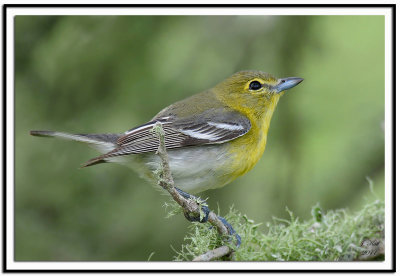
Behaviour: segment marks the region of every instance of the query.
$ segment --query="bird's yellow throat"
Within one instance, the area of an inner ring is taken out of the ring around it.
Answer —
[[[272,116],[280,98],[283,93],[272,95],[268,100],[261,99],[256,103],[263,106],[260,108],[251,109],[247,108],[238,108],[238,111],[246,115],[249,119],[252,126],[249,132],[243,136],[233,141],[230,150],[231,153],[234,157],[235,162],[232,163],[233,177],[236,178],[246,173],[252,169],[259,160],[263,154],[267,143],[267,136]],[[264,112],[256,112],[253,110],[261,110]]]

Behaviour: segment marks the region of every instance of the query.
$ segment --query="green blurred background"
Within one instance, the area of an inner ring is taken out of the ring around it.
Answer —
[[[168,199],[126,167],[115,164],[100,165],[80,170],[79,165],[98,154],[84,144],[29,136],[29,130],[36,129],[67,131],[77,133],[121,132],[147,121],[164,107],[178,100],[211,87],[236,71],[249,69],[267,71],[278,77],[300,76],[306,80],[282,98],[272,120],[266,152],[253,170],[222,189],[205,192],[201,196],[208,199],[211,208],[226,213],[231,205],[257,222],[271,221],[272,216],[286,217],[285,205],[304,220],[310,217],[310,208],[319,201],[324,210],[342,208],[357,209],[372,197],[366,177],[372,178],[376,195],[384,199],[384,16],[379,16],[84,16],[16,16],[15,21],[15,247],[15,260],[147,260],[153,251],[152,260],[171,260],[174,253],[171,247],[180,248],[189,223],[180,215],[167,219],[163,203]]]

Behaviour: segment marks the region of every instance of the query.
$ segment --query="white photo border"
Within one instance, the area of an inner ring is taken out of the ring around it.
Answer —
[[[167,8],[167,5],[73,5],[44,5],[40,6],[21,4],[23,5],[3,5],[3,12],[3,108],[3,128],[4,134],[3,155],[5,182],[3,186],[3,272],[44,271],[151,271],[180,272],[195,270],[205,270],[217,272],[228,271],[363,271],[394,271],[395,259],[395,235],[395,200],[395,155],[393,151],[395,147],[395,119],[394,115],[395,99],[395,36],[395,5],[390,4],[382,5],[265,5],[219,5],[215,6],[211,5],[174,5]],[[340,265],[336,262],[210,262],[206,264],[202,263],[180,262],[25,262],[14,261],[14,140],[14,18],[18,15],[381,15],[385,16],[385,231],[385,262],[341,262]]]

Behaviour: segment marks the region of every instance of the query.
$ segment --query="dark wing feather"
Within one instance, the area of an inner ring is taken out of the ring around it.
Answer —
[[[96,164],[106,158],[124,155],[136,154],[156,151],[159,145],[158,138],[151,133],[152,129],[157,122],[161,122],[165,135],[165,144],[167,149],[174,149],[188,146],[192,146],[206,144],[220,144],[237,138],[247,133],[250,129],[251,125],[248,119],[238,112],[228,112],[222,109],[214,109],[197,115],[176,120],[173,116],[157,118],[145,124],[128,131],[117,140],[117,148],[103,155],[88,161],[86,166]]]

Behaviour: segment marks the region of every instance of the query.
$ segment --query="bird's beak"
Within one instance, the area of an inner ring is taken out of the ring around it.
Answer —
[[[297,85],[303,81],[303,78],[293,77],[289,77],[287,78],[283,78],[279,79],[279,82],[274,88],[276,92],[277,93],[292,88]]]

